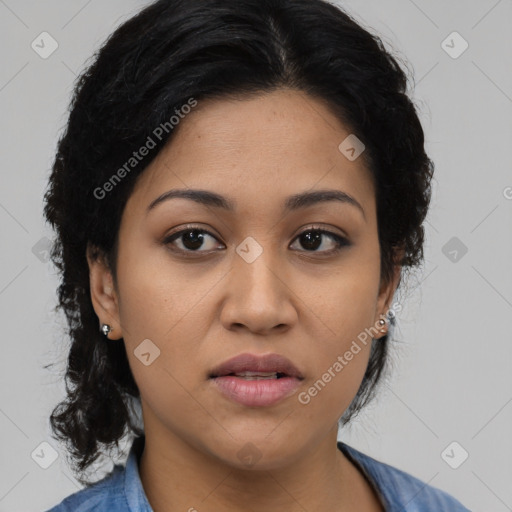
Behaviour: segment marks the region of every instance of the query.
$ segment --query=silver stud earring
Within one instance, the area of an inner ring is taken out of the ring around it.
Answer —
[[[380,324],[378,325],[385,326],[387,322],[385,321],[387,320],[381,319],[380,319],[378,323]],[[386,330],[385,328],[381,328],[380,330],[381,332],[385,332]]]
[[[108,333],[112,331],[112,329],[110,325],[106,324],[102,324],[101,329],[101,330],[105,336],[108,336]]]

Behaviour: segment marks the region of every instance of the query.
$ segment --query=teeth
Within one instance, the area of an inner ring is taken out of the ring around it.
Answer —
[[[278,372],[259,372],[243,371],[245,372],[236,373],[235,376],[242,378],[246,380],[255,380],[272,379],[276,379],[278,374],[276,373]]]

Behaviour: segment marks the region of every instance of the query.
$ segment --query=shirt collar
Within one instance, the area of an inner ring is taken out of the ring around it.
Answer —
[[[378,462],[369,456],[338,440],[337,446],[349,459],[363,475],[378,497],[385,510],[391,510],[391,506],[395,505],[393,498],[387,490],[386,486],[383,486],[378,474],[375,472],[375,467]]]
[[[140,477],[139,468],[140,459],[145,445],[145,435],[136,438],[133,442],[127,459],[123,485],[124,493],[130,512],[153,512],[144,491]]]

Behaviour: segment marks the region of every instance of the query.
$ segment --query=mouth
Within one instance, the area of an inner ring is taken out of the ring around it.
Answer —
[[[257,380],[278,379],[283,378],[288,376],[287,374],[279,372],[266,372],[246,371],[235,373],[230,373],[226,375],[220,375],[211,378],[230,376],[237,377],[246,380]]]
[[[292,362],[283,356],[276,354],[271,354],[260,356],[249,354],[241,354],[217,366],[209,375],[209,378],[220,393],[229,400],[245,406],[258,407],[273,405],[294,393],[304,378],[302,374]]]
[[[210,372],[209,378],[215,378],[227,376],[235,376],[249,380],[268,379],[276,379],[288,377],[293,377],[302,380],[303,376],[296,366],[287,358],[278,354],[255,355],[248,353],[243,353],[228,360],[219,365]]]

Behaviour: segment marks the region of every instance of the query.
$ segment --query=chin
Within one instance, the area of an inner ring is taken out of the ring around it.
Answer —
[[[236,441],[230,438],[223,447],[217,443],[210,452],[227,465],[240,470],[261,471],[271,470],[283,468],[294,463],[299,454],[300,448],[300,444],[295,436],[290,435],[284,436],[276,436],[271,439],[267,434],[273,430],[264,430],[258,435],[253,436],[247,435],[238,437],[239,441]]]

